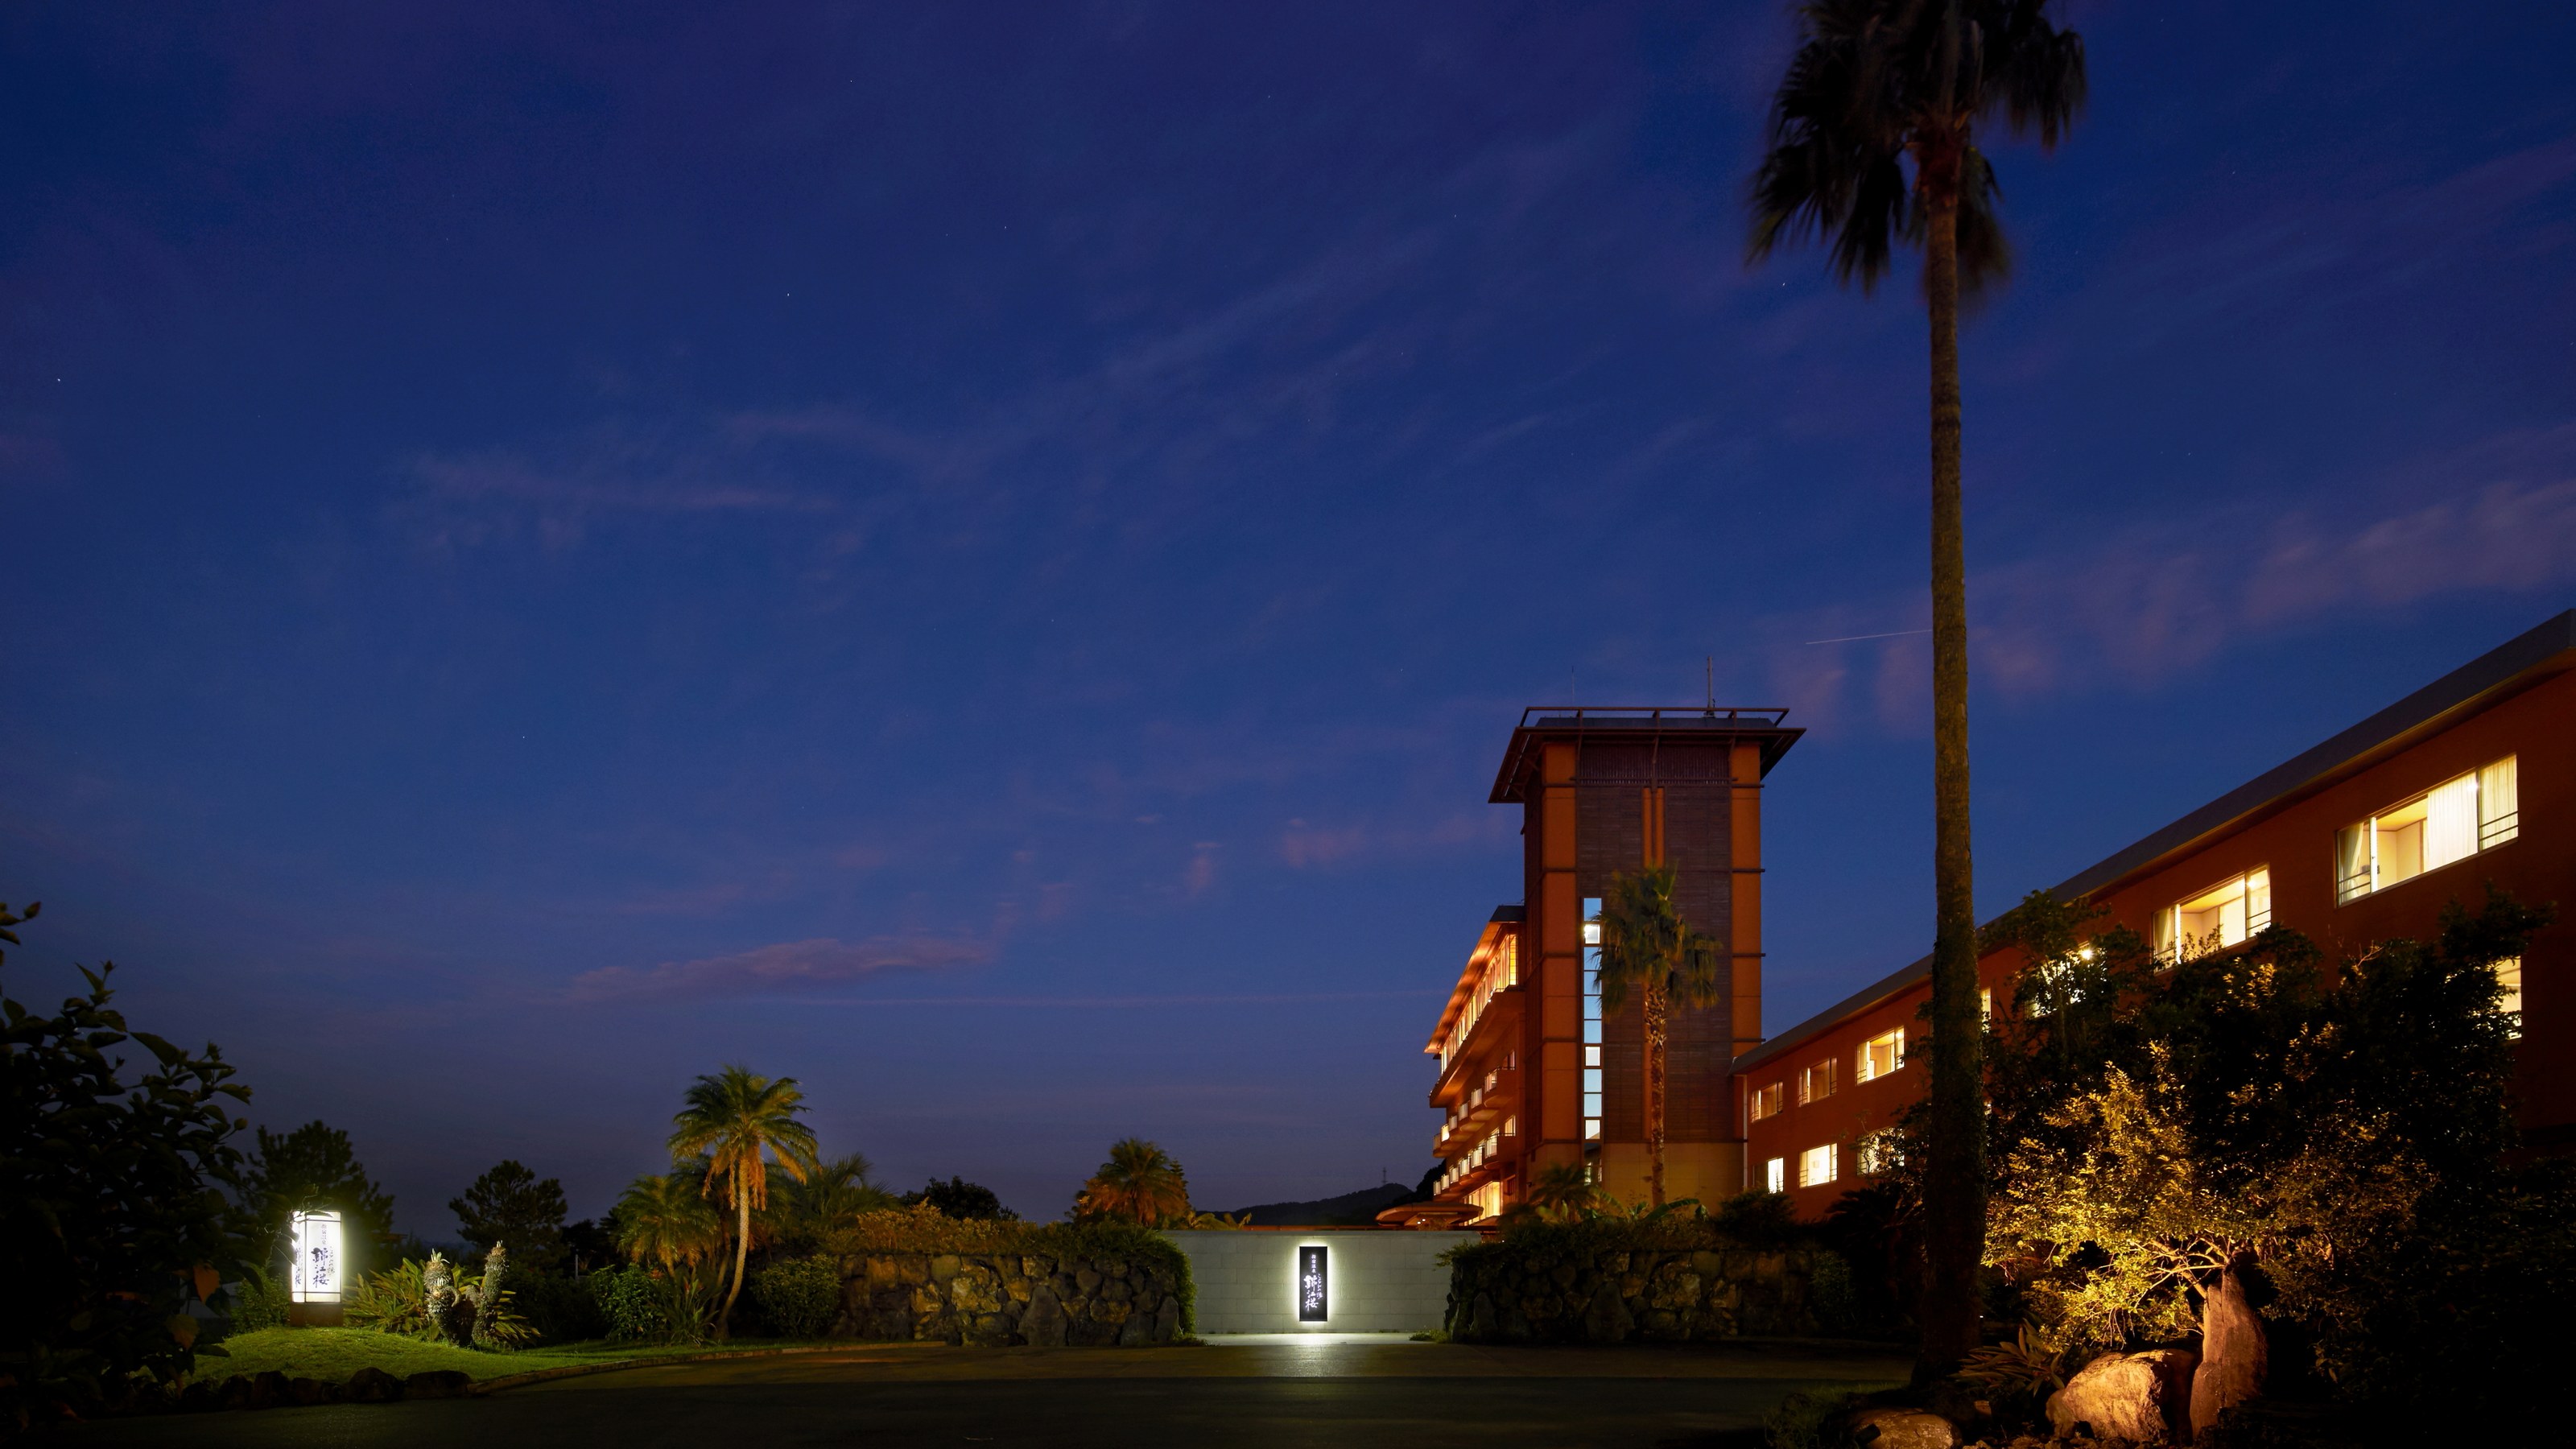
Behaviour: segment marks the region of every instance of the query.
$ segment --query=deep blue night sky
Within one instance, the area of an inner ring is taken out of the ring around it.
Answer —
[[[505,1154],[564,1179],[582,1215],[652,1168],[683,1083],[729,1059],[804,1080],[827,1150],[866,1150],[895,1187],[960,1173],[1051,1217],[1117,1135],[1158,1138],[1210,1207],[1342,1191],[1428,1166],[1425,1038],[1479,922],[1520,889],[1514,815],[1484,798],[1523,704],[1697,702],[1711,654],[1721,703],[1787,704],[1810,733],[1771,778],[1768,1023],[1782,1027],[1924,950],[1930,923],[1927,654],[1923,318],[1907,280],[1860,298],[1803,251],[1746,271],[1740,198],[1789,26],[1778,0],[1726,5],[10,6],[0,101],[0,899],[47,904],[5,984],[48,1002],[109,956],[139,1026],[223,1045],[256,1090],[255,1119],[346,1126],[416,1232],[450,1234],[444,1201]],[[2081,4],[2095,104],[2059,154],[1995,144],[2021,266],[1965,343],[1981,905],[2057,880],[2576,599],[2576,10],[2564,5],[2132,3]]]

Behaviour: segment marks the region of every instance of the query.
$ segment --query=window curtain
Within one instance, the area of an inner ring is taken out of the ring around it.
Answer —
[[[2338,832],[2336,877],[2338,905],[2369,893],[2373,888],[2370,840],[2373,827],[2371,821],[2345,827]]]
[[[2472,773],[2436,787],[2428,796],[2424,836],[2423,869],[2430,870],[2471,856],[2478,850],[2479,777]]]

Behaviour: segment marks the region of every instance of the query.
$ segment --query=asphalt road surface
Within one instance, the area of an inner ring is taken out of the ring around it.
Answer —
[[[529,1385],[462,1400],[163,1416],[77,1426],[39,1434],[36,1442],[72,1445],[213,1445],[452,1449],[526,1445],[709,1446],[1068,1446],[1240,1445],[1263,1449],[1427,1449],[1431,1446],[1600,1446],[1604,1449],[1750,1449],[1762,1414],[1798,1388],[1889,1383],[1905,1376],[1905,1362],[1882,1353],[1777,1345],[1689,1349],[1501,1349],[1382,1343],[1241,1344],[1153,1350],[963,1350],[929,1346],[860,1347],[826,1354],[646,1368]]]

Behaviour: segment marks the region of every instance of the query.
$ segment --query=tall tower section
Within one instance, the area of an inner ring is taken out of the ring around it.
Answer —
[[[1525,712],[1504,756],[1490,799],[1522,807],[1528,973],[1536,990],[1527,1060],[1536,1065],[1525,1090],[1534,1133],[1528,1155],[1533,1170],[1560,1163],[1588,1163],[1597,1181],[1623,1200],[1643,1200],[1647,1185],[1643,1017],[1634,997],[1615,1014],[1601,1011],[1597,914],[1614,875],[1660,864],[1675,869],[1677,904],[1689,925],[1725,944],[1731,970],[1723,1000],[1672,1012],[1668,1033],[1666,1192],[1711,1203],[1743,1190],[1742,1129],[1734,1119],[1731,1062],[1761,1041],[1763,780],[1802,732],[1783,726],[1785,710],[1536,709]]]

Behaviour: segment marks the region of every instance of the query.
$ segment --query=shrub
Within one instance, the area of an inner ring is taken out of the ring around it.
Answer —
[[[760,1271],[752,1281],[752,1295],[773,1335],[798,1340],[825,1336],[840,1314],[842,1281],[835,1259],[811,1257],[777,1263]]]
[[[657,1343],[697,1343],[709,1338],[718,1298],[716,1272],[705,1265],[684,1265],[667,1272],[632,1265],[593,1272],[586,1281],[611,1337]]]
[[[286,1326],[289,1318],[290,1297],[287,1286],[258,1267],[246,1267],[243,1279],[230,1287],[229,1332],[242,1333]]]
[[[344,1316],[349,1324],[421,1340],[435,1340],[438,1332],[429,1314],[423,1264],[407,1259],[396,1266],[363,1281],[345,1303]],[[537,1330],[517,1311],[515,1289],[503,1288],[491,1310],[478,1315],[472,1329],[476,1347],[516,1348],[534,1340]],[[457,1271],[452,1281],[460,1291],[478,1288],[483,1279]]]
[[[607,1321],[594,1294],[581,1279],[555,1275],[521,1275],[514,1278],[512,1292],[516,1305],[541,1339],[551,1342],[567,1342],[606,1337],[609,1331]]]

